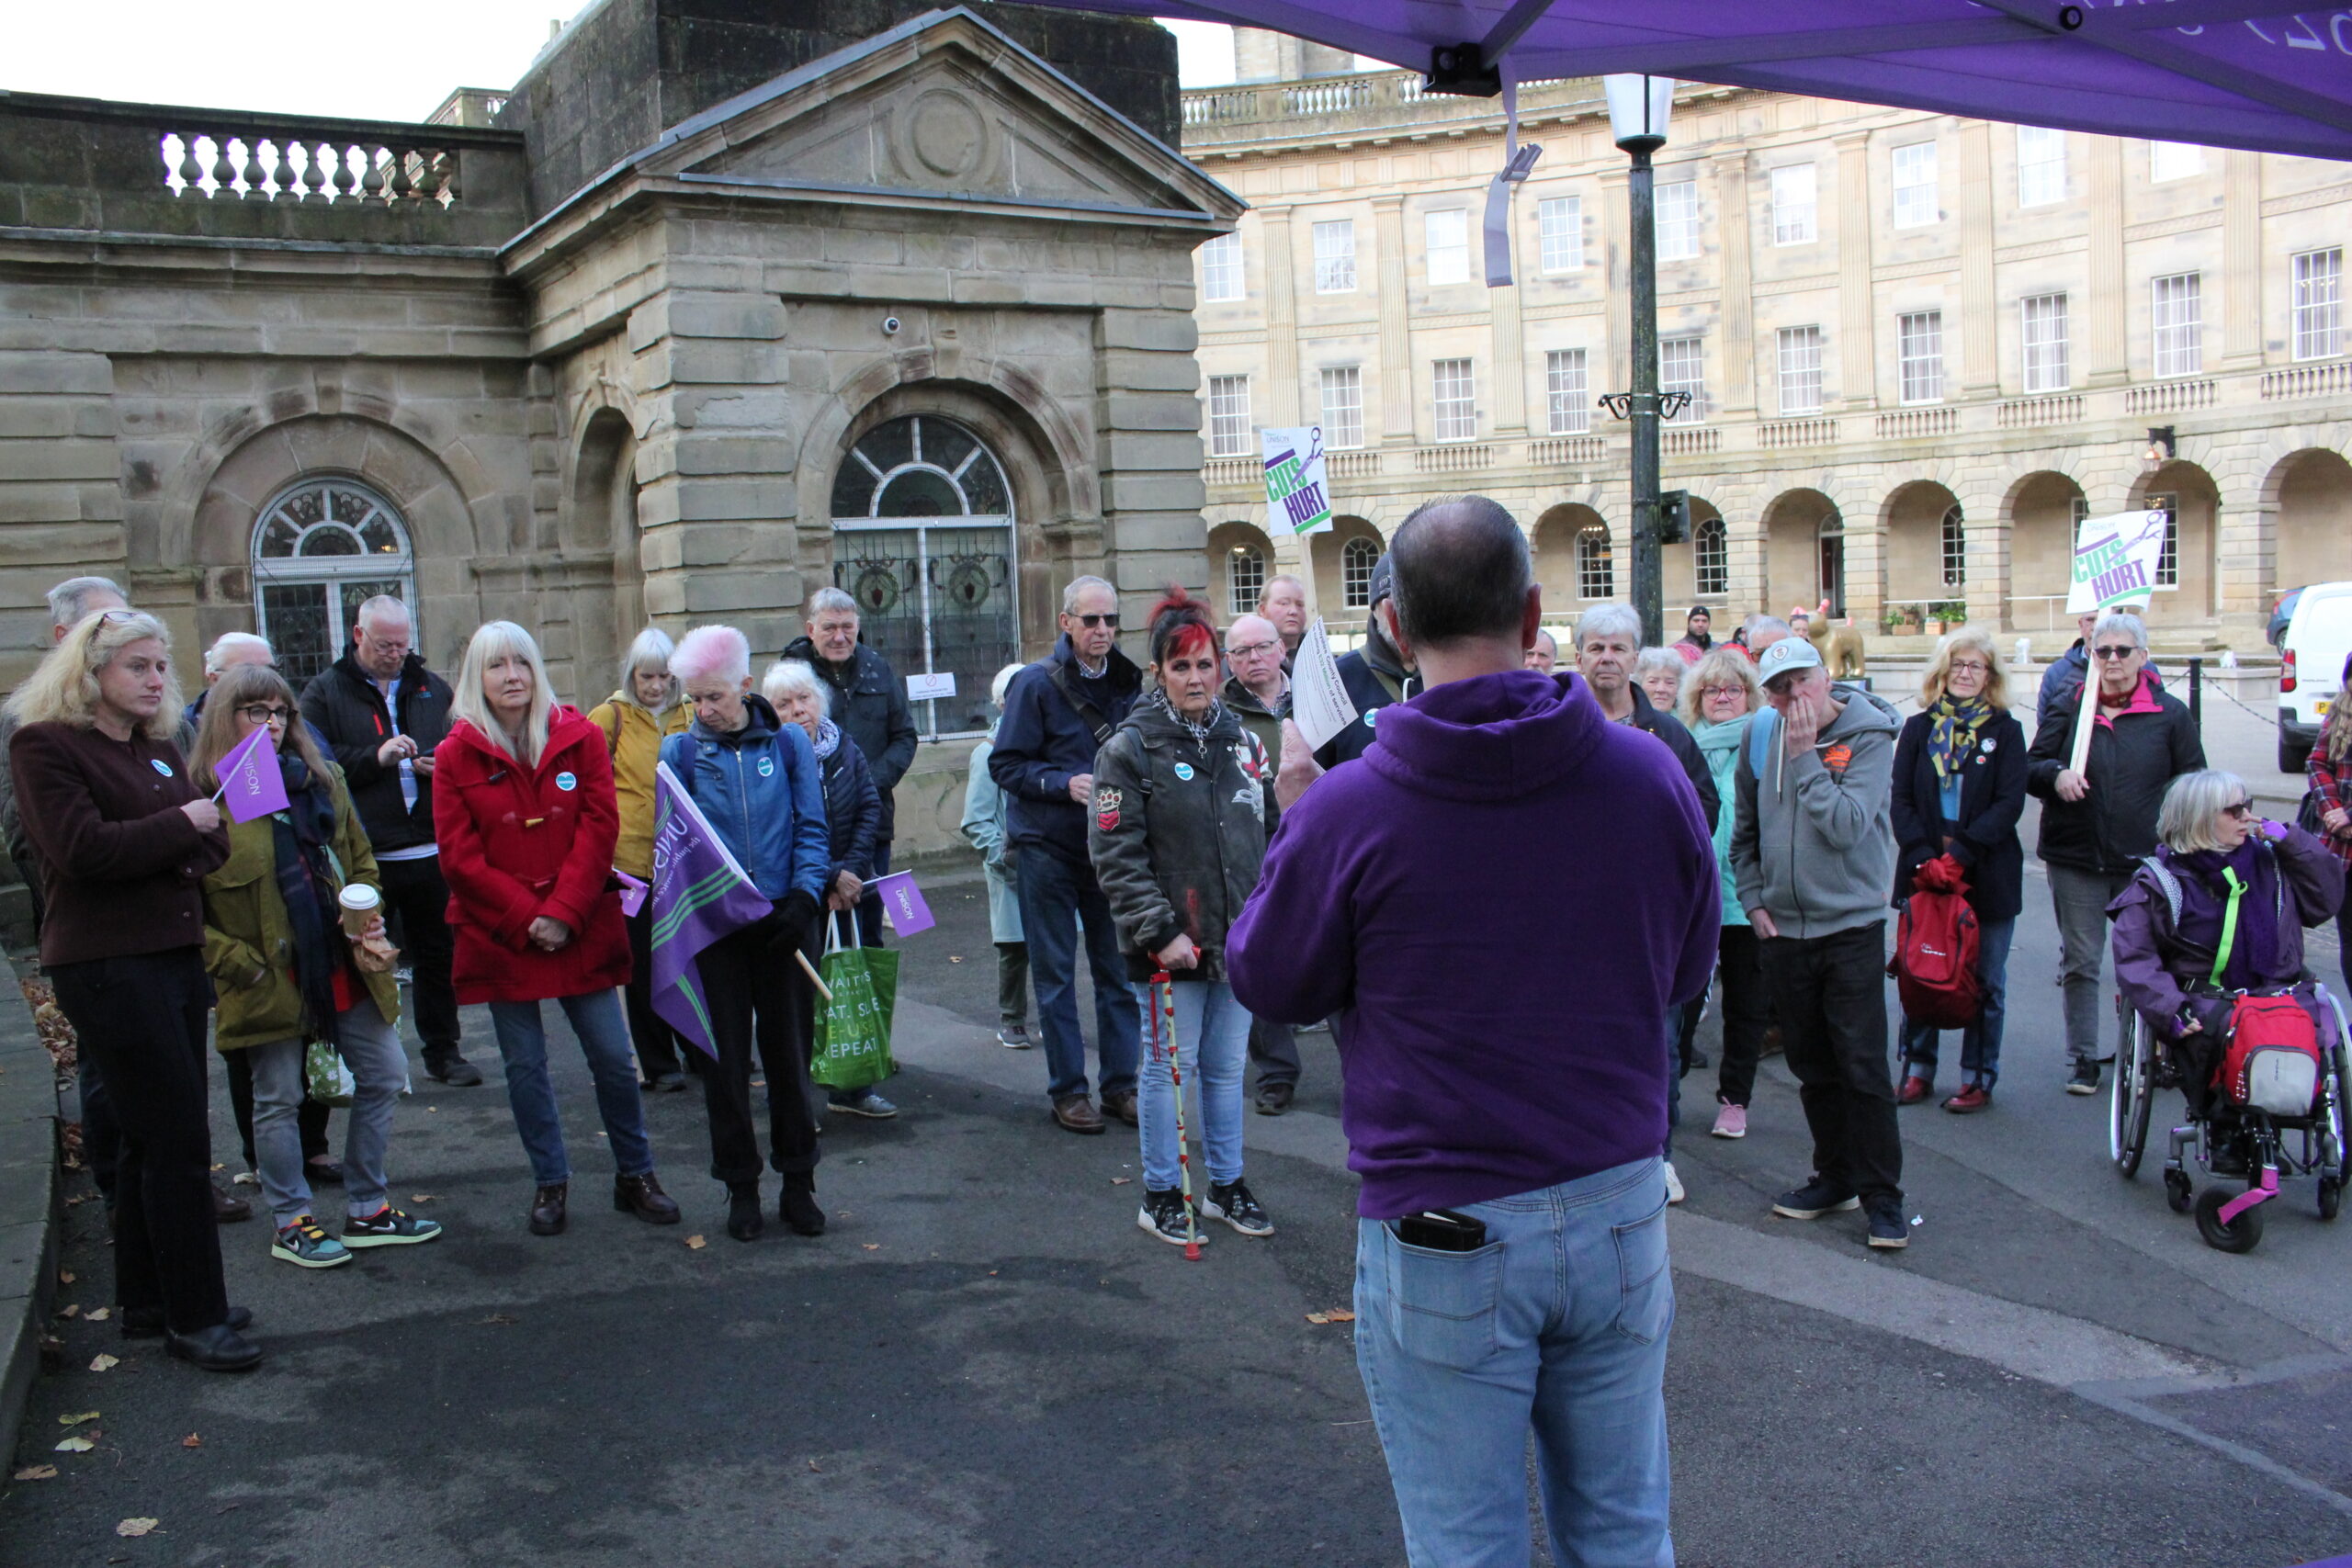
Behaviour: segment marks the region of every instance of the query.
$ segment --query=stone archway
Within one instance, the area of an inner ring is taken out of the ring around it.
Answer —
[[[2142,477],[2132,490],[2130,506],[2170,511],[2173,518],[2171,541],[2159,566],[2157,587],[2148,611],[2153,621],[2176,623],[2209,621],[2216,613],[2218,583],[2215,564],[2219,504],[2217,484],[2201,466],[2176,459]]]
[[[1252,523],[1236,520],[1212,525],[1208,536],[1208,588],[1212,613],[1220,625],[1227,625],[1241,615],[1254,614],[1266,582],[1283,570],[1276,564],[1274,547],[1263,531]]]
[[[1329,629],[1335,635],[1359,626],[1367,607],[1362,602],[1351,603],[1351,585],[1360,602],[1368,558],[1375,561],[1385,547],[1384,536],[1369,520],[1358,515],[1336,516],[1331,527],[1310,536],[1309,552],[1317,605]]]
[[[638,518],[637,443],[628,420],[616,409],[599,408],[583,423],[560,525],[566,553],[579,558],[609,555],[613,566],[608,582],[582,582],[573,593],[576,690],[583,704],[594,702],[609,671],[616,674],[619,658],[646,621],[643,565]]]
[[[2016,482],[2004,503],[2009,525],[2010,556],[2009,595],[2005,624],[2008,628],[2026,633],[2060,632],[2070,623],[2065,609],[2077,519],[2088,513],[2083,488],[2069,475],[2053,470],[2037,470]]]
[[[1534,568],[1547,617],[1573,618],[1596,599],[1615,597],[1617,564],[1610,547],[1613,541],[1606,520],[1592,507],[1579,503],[1564,503],[1546,510],[1538,520],[1532,540]],[[1606,562],[1611,592],[1594,595],[1585,591],[1598,585],[1596,550]]]
[[[2325,448],[2309,448],[2291,455],[2275,467],[2263,489],[2272,498],[2276,564],[2271,587],[2281,592],[2314,582],[2352,580],[2352,467],[2340,453]]]
[[[1918,479],[1898,487],[1886,500],[1882,512],[1887,607],[1907,611],[1965,596],[1965,567],[1955,569],[1951,548],[1955,536],[1964,537],[1964,520],[1958,516],[1959,500],[1943,483]]]
[[[1728,546],[1723,516],[1714,503],[1694,494],[1689,498],[1689,535],[1683,542],[1662,547],[1662,573],[1665,627],[1671,641],[1690,607],[1702,599],[1721,598],[1728,592]],[[1725,585],[1702,587],[1699,581],[1702,543],[1705,547],[1710,574]]]
[[[1837,503],[1817,489],[1797,489],[1781,492],[1769,503],[1762,513],[1765,578],[1761,597],[1764,613],[1784,616],[1792,606],[1810,609],[1825,597],[1833,600],[1833,610],[1843,608],[1843,526],[1823,527],[1840,515]]]

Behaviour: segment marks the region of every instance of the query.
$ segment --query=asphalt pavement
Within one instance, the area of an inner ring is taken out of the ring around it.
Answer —
[[[530,1190],[483,1012],[468,1010],[468,1045],[490,1083],[452,1091],[422,1077],[394,1126],[396,1198],[449,1227],[443,1239],[313,1275],[268,1259],[266,1221],[223,1228],[232,1299],[252,1305],[268,1361],[246,1377],[203,1376],[87,1317],[110,1293],[98,1204],[69,1207],[64,1369],[41,1380],[11,1468],[58,1467],[0,1495],[0,1564],[62,1568],[86,1564],[1401,1564],[1400,1536],[1343,1324],[1307,1318],[1350,1301],[1352,1210],[1330,1036],[1303,1035],[1307,1076],[1291,1115],[1248,1118],[1250,1179],[1279,1227],[1261,1242],[1217,1228],[1198,1264],[1138,1231],[1134,1136],[1071,1137],[1048,1122],[1042,1054],[998,1047],[984,896],[976,879],[931,886],[940,927],[906,942],[896,1122],[831,1121],[820,1178],[828,1235],[728,1241],[698,1095],[649,1100],[656,1156],[686,1223],[656,1229],[612,1210],[586,1074],[557,1019],[550,1032],[576,1171],[571,1234],[535,1239],[522,1224]],[[1993,1110],[1966,1119],[1923,1108],[1904,1112],[1914,1246],[1898,1256],[1869,1253],[1855,1215],[1804,1225],[1769,1217],[1769,1196],[1804,1175],[1807,1147],[1791,1079],[1769,1061],[1744,1143],[1708,1139],[1709,1076],[1692,1075],[1676,1157],[1691,1196],[1672,1222],[1679,1305],[1669,1370],[1677,1545],[1682,1564],[2281,1568],[2352,1550],[2352,1233],[2315,1219],[2307,1183],[2291,1185],[2254,1255],[2211,1253],[2149,1178],[2122,1182],[2105,1161],[2104,1101],[2064,1096],[2051,916],[2036,878],[2012,964],[2009,1043]],[[216,1148],[234,1156],[224,1096],[216,1094]]]

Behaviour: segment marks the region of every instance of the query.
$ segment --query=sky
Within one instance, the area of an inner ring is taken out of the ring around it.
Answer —
[[[80,4],[7,0],[0,55],[0,89],[185,106],[420,122],[457,86],[508,88],[520,77],[549,38],[550,26],[583,8],[571,0],[401,0],[389,6],[338,0],[81,0]],[[1176,22],[1184,85],[1217,85],[1233,79],[1230,29],[1210,24]]]

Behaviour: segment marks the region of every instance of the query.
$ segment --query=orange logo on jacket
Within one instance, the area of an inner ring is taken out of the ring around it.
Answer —
[[[1852,753],[1849,746],[1840,743],[1827,749],[1824,755],[1824,765],[1834,774],[1841,776],[1850,763]]]

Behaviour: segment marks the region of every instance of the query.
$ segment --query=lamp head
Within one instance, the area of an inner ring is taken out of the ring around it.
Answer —
[[[1674,78],[1637,74],[1609,74],[1602,79],[1613,139],[1620,148],[1630,152],[1654,151],[1666,143],[1675,83]]]
[[[2149,427],[2147,434],[2147,442],[2143,454],[2143,466],[2150,472],[2174,458],[2177,451],[2175,426]]]

